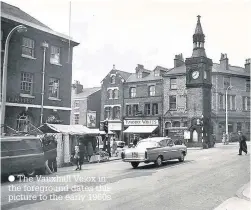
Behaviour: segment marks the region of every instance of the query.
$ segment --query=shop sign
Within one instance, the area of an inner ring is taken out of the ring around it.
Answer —
[[[120,131],[122,127],[121,124],[121,122],[113,123],[114,122],[109,122],[108,125],[108,129],[111,131]]]
[[[124,120],[124,124],[125,126],[136,125],[157,125],[159,124],[158,120]]]
[[[7,102],[14,103],[21,103],[28,104],[32,104],[34,103],[34,99],[21,97],[19,96],[14,96],[12,97],[7,97]]]

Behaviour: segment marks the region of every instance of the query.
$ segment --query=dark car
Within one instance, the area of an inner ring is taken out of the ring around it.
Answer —
[[[27,176],[34,176],[37,174],[44,174],[45,168],[45,160],[44,153],[42,145],[40,138],[33,136],[16,136],[14,137],[2,137],[1,140],[1,177],[5,177],[11,174],[23,173]]]

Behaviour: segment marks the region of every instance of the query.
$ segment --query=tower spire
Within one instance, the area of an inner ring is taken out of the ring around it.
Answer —
[[[205,40],[205,36],[203,32],[200,20],[201,16],[199,15],[196,17],[198,18],[197,21],[195,32],[193,36],[193,52],[192,57],[198,57],[202,56],[206,57],[206,55],[204,47]]]

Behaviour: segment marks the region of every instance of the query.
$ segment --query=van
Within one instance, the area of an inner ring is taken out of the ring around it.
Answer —
[[[16,174],[23,173],[27,176],[34,176],[37,174],[44,174],[45,170],[45,160],[44,153],[41,140],[37,137],[33,136],[10,136],[8,137],[1,137],[1,177],[5,177],[11,174]]]

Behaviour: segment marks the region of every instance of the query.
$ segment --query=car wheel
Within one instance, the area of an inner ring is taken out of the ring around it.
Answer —
[[[133,168],[137,168],[139,164],[139,162],[131,162],[131,164]]]
[[[183,152],[182,151],[180,158],[179,157],[179,162],[184,162],[184,160],[185,156]]]
[[[27,171],[23,174],[25,174],[25,176],[30,177],[34,177],[36,174],[36,170],[34,169]]]
[[[160,156],[159,155],[155,162],[155,164],[158,168],[159,167],[162,165],[162,157]]]

